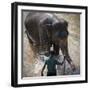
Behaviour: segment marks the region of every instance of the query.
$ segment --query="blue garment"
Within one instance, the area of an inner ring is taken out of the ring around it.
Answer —
[[[51,76],[56,75],[56,65],[60,65],[62,63],[59,63],[56,59],[52,58],[48,59],[45,63],[47,66],[47,71],[48,69],[47,76]]]

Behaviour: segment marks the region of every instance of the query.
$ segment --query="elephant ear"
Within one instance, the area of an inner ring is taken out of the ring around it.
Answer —
[[[56,37],[65,38],[67,37],[69,33],[67,27],[68,27],[68,23],[65,21],[61,22],[58,22],[53,24],[53,27],[56,32],[55,35]]]

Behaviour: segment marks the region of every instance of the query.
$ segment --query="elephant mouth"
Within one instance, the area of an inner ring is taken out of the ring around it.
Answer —
[[[49,50],[50,46],[47,44],[41,46],[40,45],[38,49],[39,55],[42,55],[49,56],[50,48]]]

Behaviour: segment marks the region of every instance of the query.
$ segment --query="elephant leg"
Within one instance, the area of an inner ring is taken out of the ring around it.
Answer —
[[[75,70],[75,66],[70,56],[69,57],[68,46],[68,40],[66,39],[64,39],[62,43],[61,50],[66,60],[67,60],[71,67],[73,71]]]

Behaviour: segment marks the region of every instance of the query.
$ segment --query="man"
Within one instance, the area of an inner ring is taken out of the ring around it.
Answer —
[[[45,63],[42,69],[41,74],[43,77],[43,72],[47,64],[47,76],[56,76],[57,75],[56,72],[56,65],[62,65],[64,63],[64,59],[62,63],[58,62],[55,58],[55,52],[51,51],[50,53],[51,53],[50,57]]]

